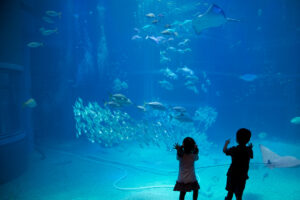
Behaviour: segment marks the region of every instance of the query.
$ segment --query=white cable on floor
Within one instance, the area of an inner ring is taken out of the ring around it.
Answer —
[[[161,185],[151,186],[131,187],[121,187],[117,184],[128,176],[128,172],[127,171],[124,167],[127,167],[132,168],[138,170],[145,171],[156,174],[161,175],[169,175],[174,173],[178,173],[178,171],[176,170],[169,170],[171,171],[163,170],[159,170],[142,166],[131,165],[116,161],[104,159],[103,158],[95,157],[87,155],[88,156],[83,156],[76,154],[64,151],[53,149],[46,149],[55,152],[62,153],[67,155],[76,157],[83,160],[109,165],[121,170],[124,171],[124,175],[120,177],[113,183],[113,187],[116,189],[125,191],[136,190],[154,189],[157,188],[172,188],[175,186],[171,185]],[[206,168],[208,168],[226,166],[231,165],[229,164],[219,164],[221,165],[216,165],[204,166],[196,167],[195,170]],[[266,163],[251,163],[253,164],[257,164],[261,165]],[[198,173],[197,175],[198,179],[199,179]]]

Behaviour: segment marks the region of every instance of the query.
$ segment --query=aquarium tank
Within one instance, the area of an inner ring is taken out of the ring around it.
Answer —
[[[300,69],[300,0],[255,0],[251,1],[221,0],[1,0],[0,7],[0,200],[164,200],[185,199],[196,199],[197,190],[199,200],[215,200],[236,198],[235,194],[246,200],[300,200]],[[244,142],[236,134],[241,127],[251,131],[251,136]],[[196,143],[188,143],[182,143],[186,137],[191,137]],[[232,178],[235,171],[243,171],[244,175]]]

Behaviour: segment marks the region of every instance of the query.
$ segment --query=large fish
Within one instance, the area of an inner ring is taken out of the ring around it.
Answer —
[[[212,4],[205,13],[198,15],[194,20],[193,18],[192,24],[193,28],[197,34],[200,34],[203,30],[208,29],[214,27],[218,27],[224,24],[229,21],[238,21],[240,20],[229,18],[227,18],[223,10],[218,6],[214,4]]]
[[[260,144],[259,146],[262,154],[264,164],[269,168],[284,168],[295,167],[299,167],[300,165],[300,160],[292,156],[280,156],[272,151],[266,147]]]

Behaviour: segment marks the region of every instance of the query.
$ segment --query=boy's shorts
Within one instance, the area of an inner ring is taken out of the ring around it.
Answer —
[[[232,178],[231,176],[227,176],[227,180],[226,189],[227,191],[232,192],[237,196],[240,196],[240,198],[243,194],[244,188],[245,190],[246,179],[244,179]]]

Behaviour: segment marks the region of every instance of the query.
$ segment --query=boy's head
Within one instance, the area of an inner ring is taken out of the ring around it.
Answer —
[[[237,143],[241,145],[245,145],[250,141],[251,135],[251,131],[245,128],[242,128],[238,130],[236,134],[236,139]]]
[[[186,137],[183,141],[184,152],[188,154],[188,153],[192,153],[192,151],[194,151],[196,143],[195,143],[194,139],[190,137]]]

